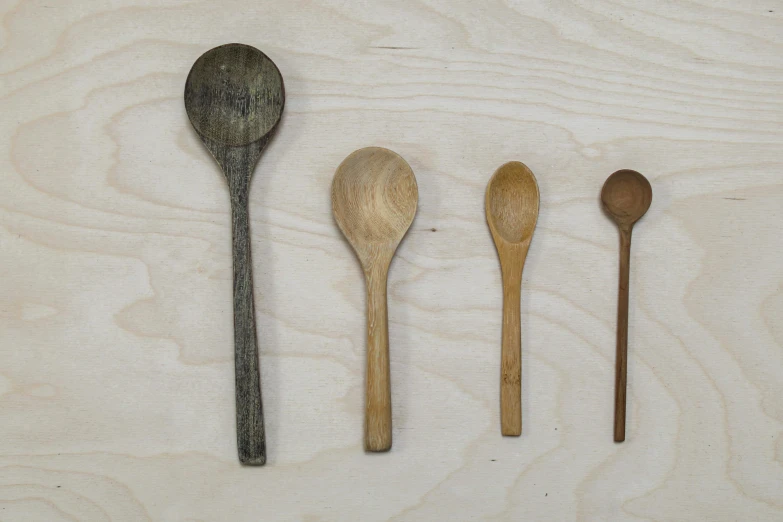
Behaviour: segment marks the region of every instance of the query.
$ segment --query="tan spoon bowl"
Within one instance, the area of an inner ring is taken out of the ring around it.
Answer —
[[[388,451],[392,444],[391,394],[389,360],[387,304],[387,282],[389,266],[396,249],[412,222],[417,209],[418,195],[416,180],[410,167],[404,159],[392,151],[382,148],[370,147],[355,151],[345,159],[337,169],[332,186],[332,204],[335,220],[356,253],[365,275],[367,290],[367,354],[365,420],[365,447],[369,452]]]
[[[536,224],[539,210],[539,191],[535,176],[525,165],[519,162],[509,162],[500,167],[489,181],[486,192],[486,217],[500,260],[503,284],[503,308],[500,399],[501,413],[501,433],[508,436],[520,436],[522,429],[521,400],[521,343],[520,306],[522,273],[526,257]]]
[[[626,407],[628,316],[629,296],[630,252],[633,225],[649,210],[652,198],[652,191],[649,181],[638,172],[626,169],[615,172],[606,181],[602,189],[601,198],[604,209],[617,224],[620,234],[620,270],[618,296],[618,311],[616,353],[614,442],[625,441]]]

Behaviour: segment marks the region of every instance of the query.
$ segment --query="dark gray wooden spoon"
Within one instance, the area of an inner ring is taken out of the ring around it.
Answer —
[[[229,186],[232,213],[233,235],[233,273],[237,435],[239,459],[243,464],[262,465],[266,462],[265,437],[254,310],[248,205],[249,185],[255,166],[281,118],[285,99],[283,79],[275,64],[259,50],[243,44],[227,44],[208,51],[195,62],[186,81],[184,100],[189,119],[204,144],[223,170]]]

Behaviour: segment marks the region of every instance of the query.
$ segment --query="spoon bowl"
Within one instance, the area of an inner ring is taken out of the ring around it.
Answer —
[[[240,44],[227,44],[208,51],[195,62],[187,78],[185,90],[185,101],[186,111],[193,126],[199,135],[220,144],[235,147],[247,145],[260,140],[266,136],[276,127],[282,115],[285,95],[282,77],[277,67],[265,54],[251,46]]]
[[[339,227],[352,246],[364,266],[370,263],[369,256],[382,250],[392,254],[411,224],[417,209],[418,191],[414,174],[406,161],[392,150],[376,147],[368,147],[354,152],[345,159],[338,168],[332,184],[332,203],[335,219]]]
[[[503,165],[494,173],[487,186],[485,203],[487,221],[500,259],[503,287],[503,312],[501,358],[500,406],[501,412],[501,433],[508,436],[520,436],[522,428],[521,397],[521,329],[520,306],[522,273],[526,257],[536,224],[539,211],[539,191],[535,177],[528,167],[519,162],[510,162]]]
[[[487,220],[495,240],[499,239],[507,243],[517,244],[531,239],[535,228],[539,211],[539,192],[536,180],[530,169],[520,162],[509,162],[500,167],[495,173],[488,184],[486,195]]]
[[[413,221],[417,209],[418,195],[416,180],[410,167],[402,157],[387,149],[371,147],[358,150],[347,157],[338,168],[332,184],[332,204],[335,220],[357,255],[364,271],[367,290],[367,343],[364,440],[366,450],[375,452],[388,451],[392,444],[392,427],[387,304],[387,283],[389,266],[397,247]]]
[[[648,180],[641,174],[633,170],[625,169],[614,172],[604,183],[601,194],[601,198],[604,209],[619,226],[631,226],[645,214],[651,205],[652,195],[652,189]]]

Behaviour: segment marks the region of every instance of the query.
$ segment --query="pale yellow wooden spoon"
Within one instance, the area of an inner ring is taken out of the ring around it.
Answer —
[[[355,151],[345,159],[337,169],[332,186],[332,204],[334,217],[339,227],[355,251],[364,271],[367,289],[367,355],[365,421],[365,448],[369,451],[389,451],[392,443],[392,427],[387,308],[387,280],[390,263],[398,245],[412,223],[417,208],[418,190],[414,174],[405,160],[394,152],[383,148],[371,147]]]
[[[486,217],[500,260],[503,288],[503,307],[500,398],[501,414],[501,431],[503,435],[520,436],[522,428],[521,401],[521,345],[520,306],[522,271],[536,224],[539,210],[539,190],[533,173],[521,162],[509,162],[499,168],[488,183],[486,194]]]

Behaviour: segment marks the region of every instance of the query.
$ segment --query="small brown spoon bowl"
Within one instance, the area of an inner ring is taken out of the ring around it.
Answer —
[[[614,172],[604,183],[601,194],[601,198],[604,209],[620,227],[630,227],[644,215],[650,207],[652,199],[652,189],[648,180],[641,174],[633,170],[625,169]]]

